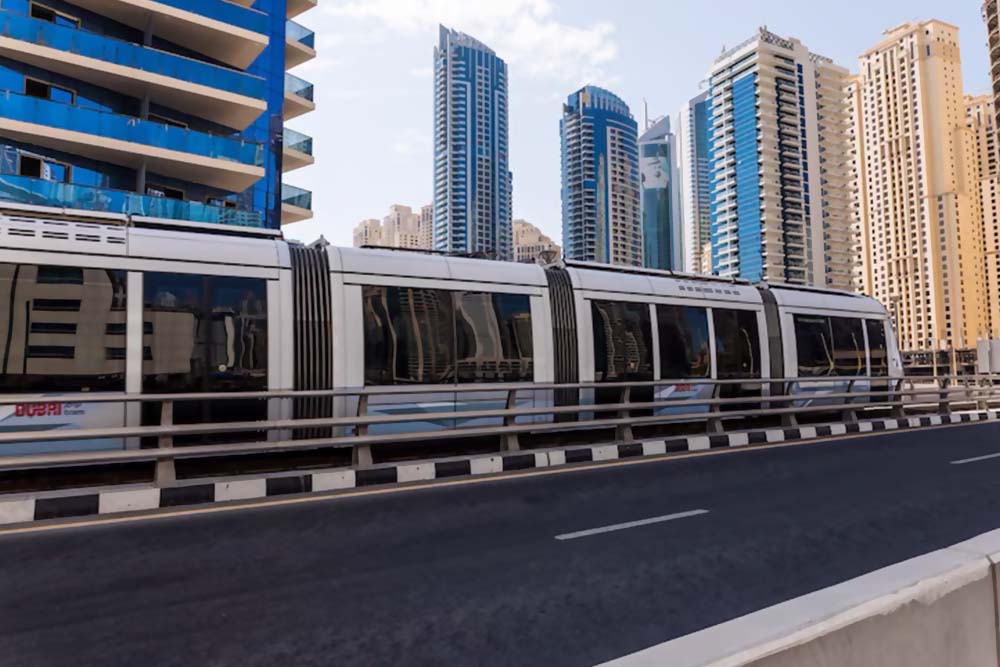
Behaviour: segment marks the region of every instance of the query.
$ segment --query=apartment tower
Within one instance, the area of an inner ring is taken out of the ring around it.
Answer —
[[[850,200],[845,87],[848,72],[826,58],[809,52],[799,40],[782,38],[761,27],[757,35],[718,57],[709,74],[711,177],[710,206],[712,271],[718,275],[776,282],[846,288],[850,286]]]
[[[565,103],[560,124],[561,144],[562,202],[564,255],[569,259],[635,266],[643,266],[643,239],[640,212],[640,187],[637,124],[624,101],[609,91],[595,86],[587,86],[570,95]]]
[[[854,201],[861,268],[856,284],[890,308],[903,349],[972,348],[988,328],[985,285],[983,235],[974,132],[967,127],[957,27],[937,20],[903,24],[884,33],[884,39],[860,56],[859,73],[851,87],[854,103],[852,164],[859,194]]]
[[[512,259],[511,201],[512,193],[512,176],[509,170],[508,135],[507,64],[484,44],[467,35],[441,26],[438,45],[434,52],[434,249],[454,253],[480,254],[504,260]]]
[[[121,213],[175,223],[224,224],[277,229],[283,224],[311,217],[311,194],[283,183],[283,173],[313,163],[311,138],[284,127],[285,121],[315,109],[312,85],[285,71],[314,57],[314,33],[290,19],[315,6],[317,0],[259,0],[235,3],[223,0],[130,2],[125,0],[74,0],[43,3],[30,0],[4,0],[0,13],[0,200],[75,210]]]
[[[677,137],[679,148],[680,204],[683,250],[683,267],[685,271],[709,274],[712,270],[710,258],[711,234],[709,120],[711,102],[706,91],[689,101],[678,114]]]

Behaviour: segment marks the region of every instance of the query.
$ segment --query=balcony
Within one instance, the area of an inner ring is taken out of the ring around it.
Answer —
[[[313,138],[286,127],[284,128],[282,165],[284,173],[307,166],[312,165],[315,161],[313,155]]]
[[[113,114],[28,96],[6,92],[0,94],[0,134],[13,139],[135,169],[145,166],[152,172],[233,192],[243,191],[264,176],[261,145],[239,139],[208,134],[117,114]]]
[[[148,196],[132,192],[64,183],[16,175],[0,175],[0,200],[39,206],[51,206],[77,210],[96,211],[195,222],[252,227],[263,227],[263,220],[259,212],[224,207],[212,206],[198,202]]]
[[[54,24],[7,11],[0,11],[0,55],[138,98],[147,94],[152,102],[240,130],[244,129],[266,110],[264,79],[241,72],[74,28]]]
[[[293,18],[316,7],[318,0],[288,0],[286,13],[288,18]]]
[[[283,114],[286,121],[312,111],[316,108],[314,101],[314,89],[312,84],[286,72],[284,86],[284,97]]]
[[[282,186],[282,211],[281,222],[282,226],[296,222],[313,218],[312,207],[312,192],[283,183]]]
[[[315,44],[315,35],[313,31],[293,21],[288,20],[286,24],[285,68],[289,69],[308,61],[316,57]]]
[[[224,0],[74,0],[74,4],[142,31],[149,27],[153,35],[236,68],[246,69],[268,45],[268,18],[266,13]]]

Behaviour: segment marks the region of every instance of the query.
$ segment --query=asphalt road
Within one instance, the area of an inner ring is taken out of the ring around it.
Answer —
[[[336,665],[589,665],[617,657],[1000,527],[1000,457],[956,466],[949,461],[1000,452],[1000,425],[983,424],[798,446],[276,507],[35,533],[0,536],[0,665]],[[572,533],[682,513],[690,516],[579,536]]]

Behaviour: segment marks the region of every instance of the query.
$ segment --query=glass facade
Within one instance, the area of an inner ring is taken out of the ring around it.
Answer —
[[[433,245],[435,250],[460,254],[469,253],[505,260],[513,260],[512,202],[512,175],[509,170],[507,82],[507,64],[484,44],[467,35],[441,26],[438,45],[434,52],[435,89],[434,142],[434,222]]]
[[[609,91],[595,86],[587,86],[570,95],[565,102],[560,123],[561,153],[561,191],[564,256],[569,259],[635,266],[643,266],[643,231],[640,216],[640,166],[638,144],[638,126],[625,102]]]
[[[255,0],[250,7],[221,0],[171,0],[128,8],[122,3],[85,3],[81,6],[60,1],[4,0],[0,7],[0,35],[25,44],[23,59],[15,49],[0,58],[0,117],[30,128],[13,135],[0,130],[0,202],[71,208],[199,222],[277,229],[290,196],[282,178],[284,148],[312,155],[312,138],[284,127],[286,99],[302,100],[294,115],[312,109],[313,85],[286,72],[286,42],[314,48],[314,32],[288,18],[287,0]],[[293,188],[297,220],[310,215],[311,195]],[[61,129],[73,133],[66,140],[53,134]],[[207,164],[207,169],[185,169],[184,164]],[[179,13],[188,13],[187,22],[176,20]],[[304,163],[300,155],[290,169]]]
[[[680,181],[677,160],[677,142],[670,126],[669,117],[665,117],[651,126],[639,138],[643,251],[644,265],[648,268],[679,271],[683,269],[682,239],[680,213]]]

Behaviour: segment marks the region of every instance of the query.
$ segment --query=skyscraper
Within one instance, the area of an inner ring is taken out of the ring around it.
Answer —
[[[997,0],[987,0],[982,7],[982,12],[987,31],[987,46],[990,62],[993,93],[993,101],[996,127],[1000,127],[1000,16],[998,12]]]
[[[45,4],[20,0],[8,0],[0,10],[0,201],[118,213],[195,223],[217,223],[270,228],[311,216],[311,193],[283,184],[282,172],[312,163],[311,139],[284,127],[284,121],[314,109],[312,85],[286,73],[286,69],[315,57],[313,33],[290,18],[316,5],[315,0],[259,0],[251,4],[211,0],[196,2],[112,2],[89,0]]]
[[[677,126],[677,136],[679,147],[680,190],[683,250],[683,267],[685,271],[699,273],[711,273],[710,250],[711,234],[709,121],[711,104],[706,91],[689,101],[680,111]],[[708,256],[708,263],[702,260]]]
[[[677,163],[678,153],[676,137],[671,130],[670,118],[666,116],[649,125],[638,141],[640,161],[642,232],[644,265],[649,268],[680,271],[683,267],[683,245],[680,215],[680,180]]]
[[[994,101],[992,95],[973,96],[965,97],[966,120],[971,133],[976,174],[977,202],[981,218],[984,259],[984,279],[987,321],[985,329],[991,338],[1000,338],[1000,209],[1000,143],[998,139]]]
[[[957,27],[937,20],[905,24],[885,32],[883,40],[861,55],[855,87],[854,167],[862,196],[856,209],[862,267],[859,282],[862,288],[891,308],[903,349],[970,348],[985,333],[987,321],[984,275],[983,232],[980,211],[972,133],[966,125]]]
[[[491,49],[468,35],[441,26],[439,43],[434,52],[435,84],[434,159],[434,249],[442,251],[460,253],[479,253],[505,260],[512,258],[511,206],[512,188],[508,149],[507,65]]]
[[[636,266],[643,266],[643,248],[639,188],[639,165],[637,139],[637,124],[625,103],[611,92],[594,86],[587,86],[568,96],[560,123],[561,150],[563,237],[564,255],[570,259]]]
[[[750,279],[845,288],[850,286],[850,221],[845,98],[843,91],[848,72],[824,57],[810,53],[799,40],[782,38],[762,27],[754,37],[720,55],[709,73],[711,106],[710,141],[712,269],[716,274]]]

